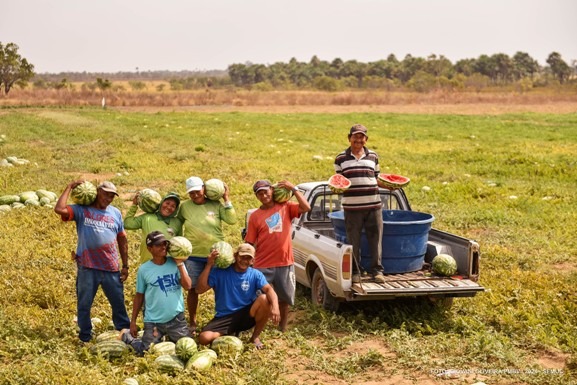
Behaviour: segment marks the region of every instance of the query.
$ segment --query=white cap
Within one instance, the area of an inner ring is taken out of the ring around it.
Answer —
[[[187,191],[185,192],[189,193],[192,191],[200,191],[202,188],[204,184],[201,178],[193,176],[186,180],[186,187]]]

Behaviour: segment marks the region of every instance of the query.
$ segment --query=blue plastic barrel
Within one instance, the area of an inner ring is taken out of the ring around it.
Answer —
[[[385,273],[402,273],[421,270],[427,247],[428,234],[435,216],[429,214],[415,211],[393,210],[383,210],[382,260],[381,260]],[[343,211],[335,211],[329,215],[335,231],[336,239],[341,242],[348,243],[346,233]],[[370,272],[370,251],[364,230],[361,237],[361,267]]]

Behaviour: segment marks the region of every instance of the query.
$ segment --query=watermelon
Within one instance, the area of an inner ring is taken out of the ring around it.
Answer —
[[[43,197],[39,199],[39,202],[41,206],[44,206],[51,203],[52,201],[47,197]]]
[[[278,186],[278,184],[274,184],[273,186],[272,184],[273,190],[273,201],[279,203],[283,203],[289,201],[292,196],[292,191],[288,189],[281,187]]]
[[[197,345],[194,339],[190,337],[183,337],[178,340],[175,346],[175,353],[182,361],[187,362],[197,351]]]
[[[25,191],[19,194],[20,202],[24,202],[28,200],[34,200],[38,201],[39,199],[39,198],[35,191]]]
[[[20,196],[18,195],[5,195],[0,197],[0,205],[11,205],[11,204],[16,202],[20,202]]]
[[[345,191],[351,186],[352,182],[347,178],[340,174],[335,174],[330,177],[328,181],[328,185],[332,192],[336,193],[337,194],[341,194]]]
[[[128,345],[121,341],[117,340],[110,340],[108,341],[104,341],[98,342],[90,348],[91,353],[95,355],[99,354],[110,359],[117,358],[121,357],[124,354],[130,349]]]
[[[392,174],[379,174],[378,177],[379,181],[383,184],[389,189],[393,190],[394,189],[398,189],[404,187],[409,184],[410,180],[409,178],[400,175]]]
[[[71,192],[70,195],[74,203],[81,205],[91,205],[96,198],[97,194],[97,189],[92,183],[88,181],[84,181],[84,182],[75,187]]]
[[[112,330],[110,331],[106,331],[96,336],[96,341],[97,343],[105,341],[111,341],[118,340],[119,332],[120,331]]]
[[[57,201],[58,197],[59,196],[55,193],[54,192],[43,189],[38,189],[40,190],[36,190],[36,194],[40,199],[44,197],[48,198],[51,201]]]
[[[26,207],[25,204],[24,204],[20,202],[16,202],[12,203],[11,207],[14,209],[18,208],[22,208]],[[48,207],[52,205],[50,205],[45,205],[45,207]]]
[[[439,254],[433,258],[432,265],[433,272],[439,275],[446,276],[450,276],[454,275],[457,271],[457,264],[454,258],[447,254]]]
[[[150,349],[149,349],[151,353],[162,355],[174,355],[175,353],[175,343],[174,343],[170,341],[167,341],[158,343],[151,345]]]
[[[139,385],[138,381],[134,378],[130,377],[123,380],[122,385]]]
[[[236,359],[242,353],[243,349],[243,343],[238,337],[232,336],[221,336],[212,341],[211,347],[212,349],[217,353],[218,357],[224,357]]]
[[[155,363],[160,371],[173,374],[184,369],[184,364],[176,355],[172,354],[163,354],[155,359]]]
[[[11,211],[12,207],[9,205],[0,205],[0,212],[4,212],[3,213]]]
[[[205,190],[205,194],[208,199],[215,201],[217,201],[223,197],[225,191],[225,187],[224,182],[218,179],[210,179],[204,183]]]
[[[33,199],[33,198],[31,199],[26,199],[28,200],[24,201],[24,205],[29,206],[40,206],[41,204],[38,198]]]
[[[205,371],[210,369],[216,359],[216,354],[210,349],[200,351],[196,352],[187,362],[185,368],[187,370],[193,369],[199,371]]]
[[[161,195],[153,189],[145,188],[139,192],[137,202],[139,207],[145,212],[149,213],[153,213],[157,211],[162,200]]]
[[[211,250],[218,249],[219,254],[215,261],[215,266],[222,269],[228,268],[234,261],[234,253],[231,245],[224,241],[220,241],[212,245]]]
[[[168,254],[175,259],[187,259],[192,253],[192,245],[190,241],[186,238],[182,236],[176,236],[170,239],[169,244]]]

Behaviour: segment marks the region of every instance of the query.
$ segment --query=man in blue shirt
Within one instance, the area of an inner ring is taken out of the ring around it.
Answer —
[[[149,349],[151,344],[160,342],[165,335],[172,341],[176,343],[181,337],[191,337],[184,314],[184,302],[182,288],[188,291],[191,287],[191,281],[183,261],[167,257],[167,251],[169,242],[161,231],[153,231],[147,235],[146,240],[147,247],[153,259],[141,265],[137,274],[136,292],[133,302],[133,309],[129,329],[122,330],[118,338],[132,346],[137,354],[142,355],[144,351]],[[144,315],[144,333],[141,339],[137,338],[137,329],[136,320],[144,303],[145,308]]]
[[[245,243],[240,245],[234,255],[235,262],[226,269],[212,268],[218,255],[218,251],[213,250],[207,259],[207,263],[199,278],[196,288],[197,293],[202,294],[211,288],[214,290],[216,315],[202,330],[199,336],[199,344],[207,345],[222,335],[234,335],[254,327],[250,340],[258,350],[264,348],[259,337],[269,319],[277,326],[280,320],[280,314],[277,296],[273,288],[266,280],[261,272],[251,267],[254,259],[255,250],[252,245]]]

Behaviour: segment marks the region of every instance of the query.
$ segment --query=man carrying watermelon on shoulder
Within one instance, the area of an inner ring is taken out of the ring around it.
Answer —
[[[141,229],[142,233],[142,240],[140,248],[140,264],[143,264],[152,258],[145,241],[146,235],[153,231],[161,231],[165,236],[169,238],[182,235],[182,223],[180,219],[176,217],[180,203],[180,197],[177,193],[171,192],[163,197],[158,208],[155,212],[146,213],[136,216],[135,215],[138,210],[139,191],[133,198],[133,204],[128,210],[124,219],[124,226],[126,230],[136,230]]]
[[[262,273],[252,267],[255,254],[255,248],[248,243],[240,244],[234,255],[234,263],[225,269],[213,268],[215,261],[218,256],[218,250],[214,249],[208,257],[206,265],[199,277],[196,291],[199,295],[212,288],[214,290],[216,315],[202,330],[199,336],[199,344],[208,345],[217,338],[224,335],[236,335],[240,332],[254,328],[250,341],[254,343],[256,350],[265,348],[259,338],[269,319],[276,325],[280,322],[280,314],[277,295]]]
[[[152,343],[159,343],[165,335],[173,342],[177,342],[181,337],[190,337],[188,326],[184,313],[184,300],[182,289],[189,290],[191,286],[191,281],[183,260],[168,258],[167,254],[169,242],[161,231],[153,231],[146,236],[146,244],[153,258],[141,265],[138,270],[136,285],[136,293],[134,297],[132,315],[129,329],[123,329],[120,333],[118,338],[124,342],[132,346],[137,354],[141,355],[149,348]],[[144,304],[145,309],[144,314],[144,333],[141,339],[136,337],[138,331],[136,323],[138,315]]]
[[[253,186],[253,192],[261,203],[259,209],[253,212],[249,218],[245,240],[256,248],[254,267],[262,272],[268,281],[274,288],[279,298],[280,317],[279,330],[285,332],[288,320],[289,306],[294,305],[296,282],[294,270],[294,257],[292,247],[291,235],[292,229],[291,224],[292,220],[311,210],[309,203],[295,185],[288,181],[280,181],[274,186],[293,192],[298,202],[285,201],[281,203],[274,201],[274,188],[268,180],[259,180]]]
[[[76,187],[84,183],[84,181],[76,181],[68,184],[54,207],[54,211],[61,216],[63,221],[75,221],[76,225],[78,242],[75,254],[75,258],[77,265],[76,290],[77,298],[77,320],[79,328],[79,339],[83,342],[90,342],[92,335],[91,308],[98,289],[102,288],[112,308],[112,320],[116,330],[128,328],[130,324],[124,301],[123,282],[128,278],[128,244],[121,213],[117,208],[110,205],[118,194],[115,185],[107,180],[97,187],[96,199],[89,205],[78,204],[66,205],[71,191]],[[123,262],[120,270],[119,258]]]
[[[377,154],[366,147],[368,136],[366,127],[360,124],[355,124],[350,129],[348,136],[350,146],[336,156],[334,164],[335,173],[342,175],[351,181],[351,186],[344,191],[341,203],[343,208],[347,239],[353,248],[353,268],[352,283],[359,283],[361,279],[361,266],[360,262],[361,236],[364,227],[371,255],[371,272],[376,283],[385,283],[381,261],[381,250],[383,226],[382,215],[382,205],[378,186],[384,187],[378,179],[380,168]]]

